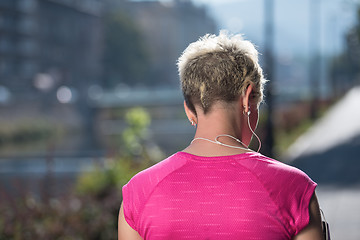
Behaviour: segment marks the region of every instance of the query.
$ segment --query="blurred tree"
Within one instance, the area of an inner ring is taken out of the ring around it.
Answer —
[[[141,32],[132,19],[119,9],[105,14],[104,19],[104,41],[105,45],[104,52],[104,88],[111,88],[120,83],[125,83],[129,85],[135,85],[141,83],[146,85],[146,78],[149,67],[149,59],[147,51],[146,52],[145,42],[142,37]]]
[[[352,27],[346,35],[346,46],[345,51],[337,56],[336,55],[332,61],[331,72],[331,83],[334,96],[338,96],[353,86],[360,83],[360,27],[360,4],[357,7],[357,21],[353,28]]]
[[[147,143],[147,133],[151,120],[150,114],[144,108],[134,108],[124,113],[127,127],[121,136],[122,142],[122,147],[119,155],[105,160],[103,166],[97,165],[92,170],[83,172],[76,181],[74,191],[58,196],[43,197],[45,193],[30,195],[27,191],[27,187],[21,187],[14,181],[5,185],[10,189],[15,189],[15,195],[9,194],[0,187],[0,240],[17,239],[15,240],[38,239],[67,240],[117,240],[117,220],[121,199],[121,188],[136,173],[154,164],[164,157],[161,152],[154,151],[153,146]],[[42,184],[51,186],[44,177]]]
[[[346,37],[347,43],[347,52],[349,57],[349,61],[351,65],[353,71],[352,71],[354,75],[353,76],[355,81],[359,81],[360,79],[360,4],[358,5],[357,16],[357,22],[355,26],[349,31]]]
[[[130,109],[126,112],[125,117],[127,128],[123,132],[121,136],[121,141],[118,155],[114,158],[110,158],[105,161],[105,166],[94,166],[94,170],[80,174],[76,187],[79,193],[94,195],[94,196],[101,197],[107,196],[114,188],[120,188],[130,180],[130,178],[138,172],[154,164],[164,158],[163,153],[153,145],[149,144],[147,139],[149,126],[151,122],[151,118],[149,114],[145,109],[138,107]]]

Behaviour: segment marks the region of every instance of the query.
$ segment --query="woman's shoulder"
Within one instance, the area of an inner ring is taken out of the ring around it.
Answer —
[[[257,154],[253,154],[247,158],[238,161],[241,165],[249,170],[261,184],[271,197],[275,203],[282,205],[286,205],[287,202],[293,199],[298,199],[295,201],[301,201],[305,196],[308,197],[313,193],[317,185],[306,173],[299,169],[274,159],[265,156],[258,153]]]
[[[278,207],[279,211],[286,223],[289,223],[290,229],[297,233],[307,225],[309,220],[309,206],[311,198],[315,191],[317,184],[303,171],[287,164],[265,156],[258,156],[257,167],[257,174],[264,187],[267,191],[273,202]]]
[[[260,181],[269,194],[275,202],[280,204],[280,206],[282,202],[285,206],[289,199],[296,199],[300,202],[304,197],[310,198],[314,191],[317,185],[306,173],[299,169],[274,159],[265,156],[260,154],[256,154],[247,161],[244,161],[242,164],[249,169],[253,174],[257,176],[258,181]]]
[[[181,167],[186,163],[185,159],[179,158],[177,154],[173,154],[165,159],[142,171],[133,176],[130,180],[126,185],[136,186],[140,186],[148,185],[146,186],[149,190],[155,186],[160,182],[167,176]]]
[[[299,169],[286,163],[277,160],[263,155],[259,153],[254,153],[249,155],[245,161],[242,160],[238,162],[246,167],[247,167],[256,174],[262,177],[279,180],[281,179],[285,180],[286,179],[293,179],[305,181],[312,181],[310,177],[306,173]]]

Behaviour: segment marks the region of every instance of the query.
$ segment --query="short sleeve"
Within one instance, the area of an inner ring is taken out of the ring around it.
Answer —
[[[288,225],[288,230],[291,236],[295,236],[303,229],[308,225],[310,216],[309,211],[309,206],[311,198],[314,193],[317,184],[310,179],[305,173],[298,169],[290,167],[287,172],[282,172],[282,174],[278,174],[278,177],[281,178],[282,185],[281,189],[276,197],[281,213],[286,225]]]
[[[299,203],[299,207],[292,207],[294,208],[293,213],[295,221],[295,227],[294,225],[295,232],[295,236],[309,224],[310,216],[310,212],[309,207],[311,199],[315,191],[317,184],[310,179],[309,177],[305,176],[304,183],[304,193],[303,191],[302,197]]]
[[[317,185],[309,176],[302,171],[296,168],[269,158],[260,155],[259,161],[252,161],[254,172],[265,187],[278,210],[278,215],[286,230],[290,236],[294,236],[299,233],[302,229],[308,225],[309,221],[309,208],[310,200],[314,192]],[[250,165],[250,160],[247,165]]]
[[[133,204],[134,202],[132,198],[133,198],[133,195],[131,189],[131,184],[127,183],[129,184],[124,185],[122,189],[123,202],[123,206],[124,216],[126,221],[130,226],[132,228],[137,231],[136,227],[135,220],[135,213],[136,209],[135,209]]]

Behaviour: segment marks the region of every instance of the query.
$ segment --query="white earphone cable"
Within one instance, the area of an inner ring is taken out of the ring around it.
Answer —
[[[216,136],[214,140],[206,139],[208,138],[198,137],[193,139],[190,144],[191,144],[196,140],[204,140],[213,143],[223,146],[240,149],[247,150],[251,150],[248,145],[245,144],[240,140],[231,135],[227,134],[221,134],[217,136]],[[219,137],[229,137],[235,140],[244,146],[244,147],[230,145],[223,143],[218,140]],[[247,120],[248,126],[251,132],[257,139],[259,144],[257,152],[259,152],[261,148],[261,140],[251,127],[250,122],[250,111],[248,111],[247,114]]]

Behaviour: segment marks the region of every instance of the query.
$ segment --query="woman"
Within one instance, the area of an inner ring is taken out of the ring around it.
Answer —
[[[119,239],[217,239],[277,239],[316,240],[321,239],[321,219],[315,191],[316,184],[305,174],[299,170],[252,151],[248,147],[258,122],[258,108],[263,96],[263,87],[265,82],[258,60],[257,52],[253,45],[238,35],[231,36],[221,31],[219,36],[207,35],[188,46],[179,59],[178,64],[181,84],[184,97],[184,109],[189,120],[196,128],[195,137],[188,147],[133,177],[123,188],[123,202],[120,209],[118,228]]]

